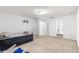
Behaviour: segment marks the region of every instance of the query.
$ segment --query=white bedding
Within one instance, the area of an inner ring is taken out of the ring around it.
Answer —
[[[8,33],[7,35],[6,33],[6,38],[0,39],[0,40],[4,40],[8,38],[11,38],[20,36],[24,36],[24,34],[22,33]]]

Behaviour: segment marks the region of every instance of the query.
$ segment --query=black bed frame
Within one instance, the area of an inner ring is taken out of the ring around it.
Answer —
[[[6,50],[15,44],[18,46],[19,45],[29,42],[33,41],[33,34],[30,35],[22,36],[10,38],[4,40],[0,40],[0,51],[2,51]]]

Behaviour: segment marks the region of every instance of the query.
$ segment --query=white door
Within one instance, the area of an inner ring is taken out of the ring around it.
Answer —
[[[49,32],[48,30],[49,34],[47,35],[52,36],[56,36],[56,20],[54,19],[49,19],[49,23],[48,21],[49,26],[48,24]]]
[[[46,36],[47,34],[47,21],[44,20],[42,21],[43,20],[39,21],[39,35],[42,36]]]

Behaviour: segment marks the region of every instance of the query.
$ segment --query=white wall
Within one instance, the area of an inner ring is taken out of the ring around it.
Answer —
[[[77,19],[77,42],[79,48],[79,9],[78,7]]]
[[[56,36],[57,32],[57,28],[58,29],[61,31],[59,33],[64,35],[64,38],[72,39],[75,40],[76,38],[76,15],[70,15],[66,16],[56,17],[52,19],[49,19],[49,35],[54,36]]]
[[[24,19],[24,17],[22,16],[17,15],[8,13],[0,13],[0,33],[3,32],[15,33],[19,32],[28,31],[32,32],[30,31],[34,31],[35,34],[37,30],[36,29],[37,26],[36,25],[37,23],[35,19],[29,18],[29,22],[30,23],[26,24],[22,22]]]
[[[64,23],[64,27],[63,31],[64,33],[64,37],[67,38],[76,40],[76,25],[77,17],[76,19],[77,15],[68,15],[70,16],[61,17],[65,20],[63,21]]]

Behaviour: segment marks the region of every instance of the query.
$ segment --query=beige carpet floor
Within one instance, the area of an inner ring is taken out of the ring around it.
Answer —
[[[34,38],[34,41],[18,46],[25,50],[30,51],[32,53],[78,53],[79,51],[79,47],[78,49],[77,44],[75,40],[66,39],[54,37],[38,37]]]

